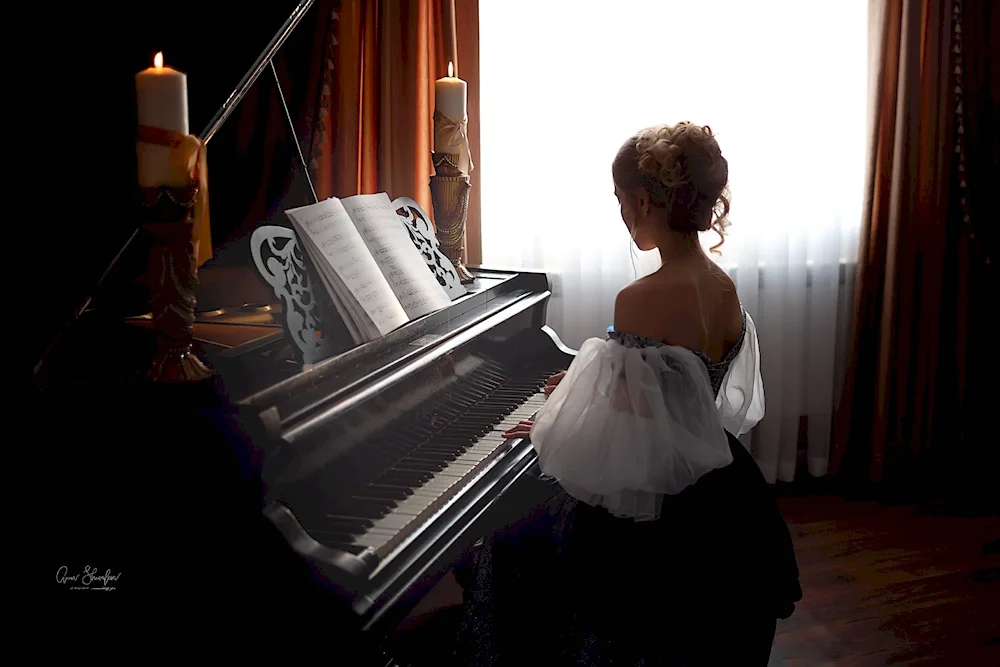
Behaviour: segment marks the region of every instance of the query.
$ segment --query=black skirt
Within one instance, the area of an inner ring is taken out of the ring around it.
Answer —
[[[658,521],[639,522],[614,517],[602,508],[585,505],[556,487],[550,498],[490,536],[458,573],[466,592],[452,663],[465,666],[544,665],[767,665],[777,619],[789,617],[802,596],[790,533],[754,460],[734,436],[729,437],[734,459],[729,466],[709,473],[679,495],[666,497]]]

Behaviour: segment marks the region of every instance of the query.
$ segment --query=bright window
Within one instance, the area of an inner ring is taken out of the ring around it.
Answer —
[[[620,144],[633,132],[650,124],[687,120],[711,125],[729,162],[733,223],[720,260],[723,266],[824,262],[835,244],[838,262],[854,261],[863,195],[867,78],[867,0],[808,1],[802,0],[625,0],[618,2],[535,0],[480,0],[483,241],[484,264],[529,266],[557,274],[571,273],[579,262],[598,262],[620,283],[632,277],[615,268],[629,263],[629,242],[613,193],[610,164]],[[702,244],[712,246],[718,237],[705,233]],[[656,258],[639,257],[646,270]]]

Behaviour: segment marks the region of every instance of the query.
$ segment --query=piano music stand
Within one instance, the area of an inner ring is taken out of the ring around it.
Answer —
[[[304,254],[299,247],[293,230],[285,227],[267,225],[256,228],[251,237],[251,254],[259,275],[270,287],[283,306],[283,327],[287,336],[294,342],[297,354],[304,367],[308,367],[339,352],[340,342],[323,323],[333,323],[337,319],[327,315],[323,290],[312,290],[313,281],[307,268]]]

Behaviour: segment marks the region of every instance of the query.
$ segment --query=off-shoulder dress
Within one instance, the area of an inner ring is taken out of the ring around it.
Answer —
[[[586,340],[561,382],[536,417],[531,437],[543,473],[558,484],[550,498],[486,539],[464,577],[464,602],[453,662],[465,666],[531,665],[766,665],[778,618],[788,618],[802,595],[789,531],[757,464],[738,438],[763,418],[764,406],[756,327],[746,312],[741,337],[722,360],[714,361],[694,351],[610,329],[605,338]]]

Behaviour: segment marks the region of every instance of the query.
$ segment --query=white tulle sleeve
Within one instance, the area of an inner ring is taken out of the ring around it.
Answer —
[[[763,383],[760,371],[760,356],[756,328],[749,313],[745,313],[745,330],[743,342],[739,351],[727,370],[716,398],[716,405],[724,428],[732,434],[739,436],[749,431],[763,419],[765,410]]]
[[[658,518],[663,494],[678,494],[708,472],[731,464],[732,456],[705,365],[690,350],[673,346],[627,347],[614,340],[587,339],[559,385],[536,416],[531,438],[542,472],[557,479],[566,491],[583,502],[604,507],[615,515],[647,520]]]

